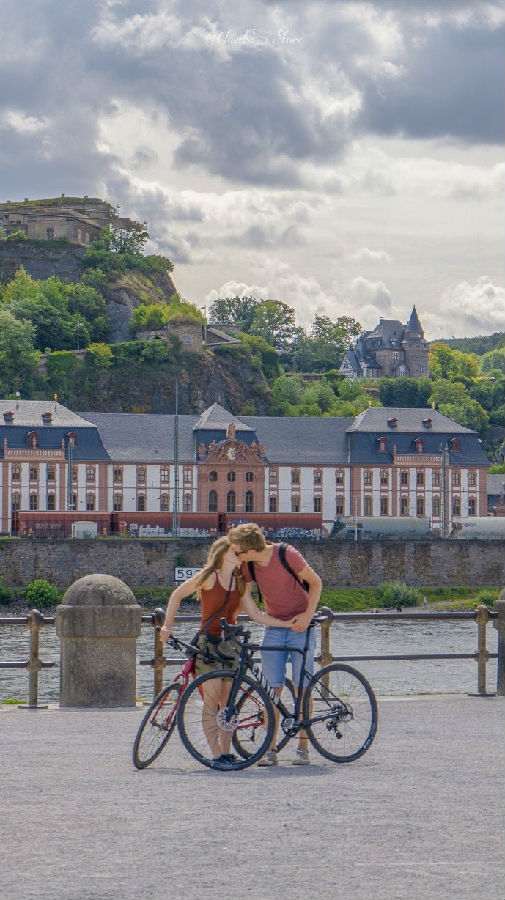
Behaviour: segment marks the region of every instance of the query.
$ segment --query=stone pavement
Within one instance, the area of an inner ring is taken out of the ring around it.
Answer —
[[[381,699],[378,735],[367,755],[352,764],[334,765],[312,753],[313,765],[303,768],[291,767],[292,743],[282,753],[282,765],[275,769],[252,768],[239,773],[218,773],[201,767],[185,753],[176,733],[157,762],[146,771],[136,772],[131,762],[131,744],[144,710],[0,710],[0,773],[2,786],[0,895],[3,900],[156,900],[313,900],[503,900],[505,883],[503,811],[505,699],[458,696]]]

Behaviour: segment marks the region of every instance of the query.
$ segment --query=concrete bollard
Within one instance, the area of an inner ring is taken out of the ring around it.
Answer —
[[[117,578],[102,574],[92,574],[79,579],[69,587],[55,613],[56,630],[61,642],[60,707],[129,707],[136,705],[136,640],[141,631],[141,610],[130,588]]]
[[[493,624],[498,631],[498,660],[497,683],[497,696],[505,696],[505,589],[503,589],[494,605],[494,610],[498,615]]]

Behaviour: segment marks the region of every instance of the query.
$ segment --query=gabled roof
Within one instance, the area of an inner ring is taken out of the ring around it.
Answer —
[[[158,414],[108,413],[96,413],[92,412],[83,414],[96,424],[103,443],[111,459],[116,462],[167,462],[174,460],[174,426],[175,416]],[[193,427],[196,417],[191,415],[179,415],[178,443],[180,460],[189,461],[195,459],[195,441],[193,433]]]
[[[255,431],[259,442],[265,446],[266,457],[269,463],[302,464],[344,464],[347,460],[347,451],[346,430],[354,419],[346,417],[271,417],[245,416],[241,418]]]
[[[55,401],[23,400],[0,400],[0,424],[3,424],[5,413],[13,413],[12,424],[7,427],[20,426],[38,428],[49,428],[57,426],[66,427],[85,427],[90,425],[91,423],[62,405]],[[51,425],[45,425],[42,416],[46,413],[51,413]]]
[[[395,432],[409,432],[422,434],[428,432],[450,434],[476,434],[471,430],[461,425],[432,408],[412,408],[370,407],[356,417],[347,431],[352,432],[382,432],[387,433],[392,431],[388,425],[388,419],[396,418],[398,422]],[[431,420],[431,426],[427,427],[423,424],[423,420]]]
[[[234,416],[220,405],[215,403],[210,407],[204,411],[193,426],[193,431],[204,430],[208,430],[212,431],[226,429],[231,424],[236,425],[236,431],[252,431],[253,429],[243,423],[244,421]]]
[[[341,367],[342,368],[346,362],[349,366],[355,373],[358,377],[362,374],[361,367],[356,354],[354,350],[350,349],[345,352],[342,362]]]

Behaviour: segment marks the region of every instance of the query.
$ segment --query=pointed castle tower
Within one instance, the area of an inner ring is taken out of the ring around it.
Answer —
[[[429,377],[429,369],[428,356],[429,346],[424,336],[424,331],[422,327],[414,304],[410,318],[405,329],[402,341],[402,346],[405,356],[405,365],[410,377]]]

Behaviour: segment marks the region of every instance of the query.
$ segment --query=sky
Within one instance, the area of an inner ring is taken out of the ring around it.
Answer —
[[[149,252],[165,254],[175,263],[173,278],[181,295],[207,310],[216,297],[247,295],[283,301],[295,309],[298,324],[309,328],[315,315],[352,316],[369,330],[383,317],[406,322],[415,303],[428,340],[505,332],[505,292],[503,238],[503,125],[504,9],[501,0],[326,0],[240,0],[99,0],[0,0],[2,51],[0,59],[0,201],[87,194],[109,200],[125,215],[149,222]]]

